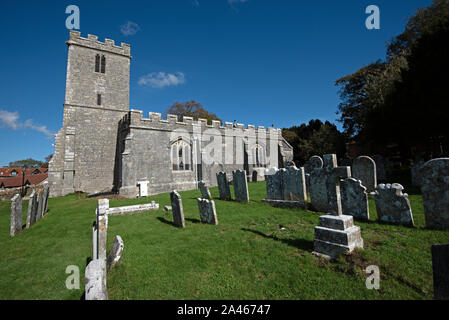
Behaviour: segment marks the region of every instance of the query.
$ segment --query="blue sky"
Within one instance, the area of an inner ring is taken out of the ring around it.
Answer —
[[[88,33],[98,35],[100,42],[107,38],[131,44],[130,108],[163,113],[175,101],[195,100],[225,121],[267,126],[288,127],[315,119],[328,120],[337,124],[338,89],[334,84],[335,80],[385,56],[385,45],[388,40],[403,31],[406,21],[418,8],[428,6],[432,0],[343,0],[339,1],[261,0],[213,0],[87,1],[0,1],[0,31],[2,46],[0,53],[0,135],[2,143],[0,154],[0,167],[12,161],[31,157],[40,161],[54,151],[52,135],[62,127],[67,51],[66,6],[73,4],[80,8],[80,33],[85,38]],[[367,30],[365,8],[370,5],[377,5],[380,9],[380,30]]]

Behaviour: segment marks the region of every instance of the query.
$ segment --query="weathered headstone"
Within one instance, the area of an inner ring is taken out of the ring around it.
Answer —
[[[218,224],[217,216],[216,213],[215,204],[213,200],[204,199],[198,198],[197,201],[198,201],[198,205],[200,216],[201,222],[216,225]]]
[[[220,200],[231,200],[231,195],[230,190],[229,183],[227,179],[226,172],[218,172],[216,175],[217,179],[219,194]]]
[[[304,166],[306,183],[306,190],[309,191],[310,189],[310,177],[315,168],[318,169],[322,168],[324,164],[322,158],[318,156],[312,156],[305,164]]]
[[[116,235],[110,252],[109,253],[107,260],[107,271],[111,270],[120,259],[124,248],[124,243],[122,239],[119,235]]]
[[[297,168],[294,166],[288,166],[282,173],[282,186],[283,200],[293,201],[297,201],[306,202],[307,197],[305,177],[304,168]]]
[[[36,217],[37,215],[36,221],[40,220],[43,216],[44,202],[44,196],[42,188],[41,190],[38,190],[37,197],[37,210]]]
[[[11,205],[10,226],[10,236],[14,236],[19,232],[22,230],[22,197],[18,194],[16,194],[11,200]]]
[[[421,187],[425,218],[427,228],[438,229],[449,229],[449,158],[438,158],[427,162],[420,168],[421,183]]]
[[[338,167],[337,162],[336,155],[324,155],[324,164],[323,168],[317,168],[312,171],[310,179],[310,195],[311,205],[314,210],[320,212],[326,212],[337,215],[339,211],[341,214],[340,188],[339,181],[343,178],[347,178],[351,176],[350,167]]]
[[[47,213],[48,209],[48,202],[49,194],[50,192],[48,183],[46,183],[44,184],[43,193],[43,207],[42,209],[43,213],[41,214],[45,215]]]
[[[31,224],[35,222],[35,218],[37,202],[37,196],[35,192],[33,190],[29,198],[28,205],[27,213],[26,228],[29,228]]]
[[[378,181],[384,181],[387,179],[386,177],[385,162],[384,158],[380,155],[375,155],[372,157],[375,162],[376,166],[376,176]]]
[[[377,211],[378,219],[382,222],[407,226],[414,226],[413,215],[407,193],[403,193],[404,189],[402,185],[396,183],[392,184],[379,184],[376,189],[375,202]]]
[[[432,257],[433,274],[434,292],[434,299],[439,300],[449,300],[449,244],[440,244],[436,245],[432,245],[431,249]]]
[[[281,171],[274,167],[265,170],[265,176],[267,195],[267,199],[274,200],[283,200],[282,188],[282,182]]]
[[[343,215],[342,210],[340,188],[340,179],[350,177],[350,167],[338,167],[335,153],[329,155],[324,155],[324,165],[323,169],[315,169],[314,174],[322,170],[326,180],[328,207],[328,214],[320,217],[319,224],[315,229],[314,254],[324,257],[327,259],[333,259],[337,257],[342,253],[350,253],[356,248],[363,248],[363,240],[361,236],[361,232],[360,227],[353,225],[353,216]]]
[[[374,160],[369,157],[365,156],[360,156],[353,161],[352,170],[352,177],[360,181],[361,179],[362,185],[366,187],[368,192],[372,192],[375,190],[377,183],[376,168],[376,164]]]
[[[207,199],[211,199],[211,195],[208,187],[205,185],[204,181],[200,181],[199,183],[198,181],[198,186],[202,195],[202,198]]]
[[[237,171],[233,171],[233,180],[234,188],[235,200],[239,202],[249,202],[249,197],[247,180],[246,173],[244,170],[235,170]]]
[[[323,168],[324,163],[322,158],[318,156],[312,156],[306,163],[304,166],[305,173],[309,173],[308,174],[312,173],[314,169],[318,169]]]
[[[99,199],[97,205],[96,214],[98,230],[98,239],[97,248],[98,252],[97,259],[102,259],[106,260],[107,256],[106,252],[107,250],[107,237],[108,219],[109,199]]]
[[[85,270],[85,300],[107,300],[108,298],[106,283],[106,259],[94,259],[88,264]]]
[[[138,181],[137,185],[139,186],[139,197],[147,197],[148,195],[148,187],[149,181],[145,180],[147,181]]]
[[[178,227],[183,228],[185,227],[183,208],[181,196],[180,197],[179,193],[175,190],[170,193],[171,204],[172,208],[173,218],[174,225]]]
[[[419,160],[411,169],[411,181],[413,186],[417,186],[417,187],[421,186],[421,180],[420,171],[421,167],[426,163],[422,160]]]
[[[343,215],[348,215],[352,216],[356,219],[365,220],[369,220],[369,210],[368,195],[366,189],[366,187],[362,185],[360,180],[357,180],[353,178],[348,178],[341,181],[341,195],[342,211]]]

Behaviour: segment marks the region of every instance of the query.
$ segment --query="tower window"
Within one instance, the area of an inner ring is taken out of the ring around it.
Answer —
[[[101,60],[101,73],[105,73],[105,70],[106,60],[104,55],[102,55]]]
[[[101,94],[97,94],[97,105],[101,105],[101,101],[102,103],[101,99],[101,97],[102,99]]]
[[[101,55],[101,57],[98,53],[95,58],[95,72],[98,72],[105,73],[106,59],[104,55]]]
[[[95,72],[100,72],[100,56],[98,53],[95,58]]]

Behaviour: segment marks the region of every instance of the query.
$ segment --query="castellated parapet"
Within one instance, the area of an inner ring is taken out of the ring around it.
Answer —
[[[89,34],[87,38],[81,37],[81,33],[78,31],[72,30],[70,31],[69,40],[65,42],[68,45],[77,45],[86,47],[94,50],[103,51],[116,54],[125,56],[131,58],[131,45],[122,42],[120,46],[116,46],[114,40],[108,39],[106,37],[105,42],[98,41],[98,36]]]
[[[263,173],[269,162],[269,156],[274,145],[277,156],[275,164],[270,164],[277,167],[292,159],[293,155],[291,148],[282,137],[280,129],[257,127],[253,125],[234,124],[227,122],[222,126],[220,121],[213,120],[209,125],[206,119],[195,120],[191,117],[182,117],[181,122],[177,115],[168,114],[165,120],[160,113],[150,112],[147,119],[141,110],[132,110],[120,121],[120,136],[122,157],[119,166],[121,170],[119,184],[120,195],[131,197],[138,193],[137,186],[138,181],[149,181],[148,194],[155,194],[175,190],[189,190],[197,187],[197,183],[202,180],[209,186],[217,186],[216,173],[223,171],[228,172],[230,176],[233,170],[245,170],[248,176],[252,176],[254,171],[260,171],[259,177],[263,179]],[[173,154],[189,163],[188,170],[177,170]],[[211,145],[218,141],[216,149],[212,153],[218,152],[217,157],[207,160],[207,153],[212,151]],[[189,155],[180,155],[180,148]],[[182,134],[187,132],[187,137]]]

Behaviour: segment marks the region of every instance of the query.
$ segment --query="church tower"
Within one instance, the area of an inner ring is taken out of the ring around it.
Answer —
[[[129,110],[130,45],[123,43],[119,46],[115,45],[113,40],[105,39],[104,43],[98,41],[98,37],[90,34],[85,38],[81,37],[79,31],[70,31],[70,38],[66,43],[68,47],[67,73],[63,122],[63,126],[56,136],[55,145],[55,152],[49,164],[49,175],[48,179],[51,192],[51,196],[59,196],[79,191],[90,193],[110,191],[114,188],[117,152],[116,148],[119,122]]]

